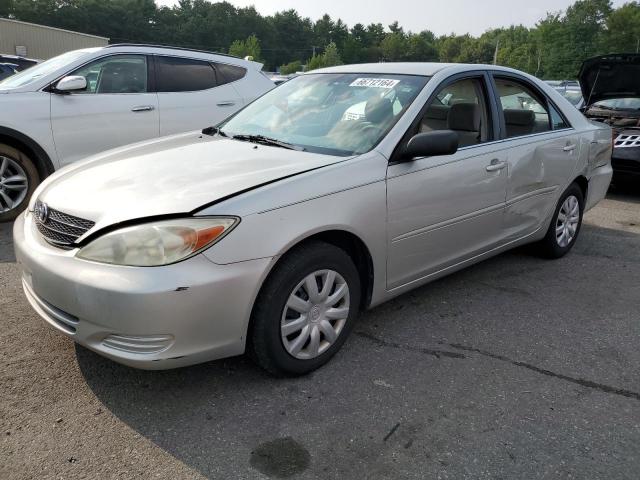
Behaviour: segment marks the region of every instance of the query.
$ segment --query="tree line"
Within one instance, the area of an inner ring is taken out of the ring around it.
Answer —
[[[253,7],[237,7],[227,2],[212,2],[204,0],[181,0],[173,7],[159,6],[152,0],[0,0],[0,16],[108,37],[112,43],[129,42],[166,44],[231,53],[242,57],[249,55],[265,63],[268,70],[280,69],[285,73],[297,71],[305,64],[310,69],[338,64],[389,61],[431,61],[477,63],[495,63],[516,68],[546,79],[574,79],[583,59],[599,54],[640,51],[640,3],[634,0],[615,9],[609,0],[578,0],[564,11],[549,13],[531,28],[520,25],[489,30],[477,37],[468,34],[436,36],[425,23],[425,30],[417,33],[405,30],[396,22],[385,27],[382,23],[346,25],[341,19],[333,19],[327,14],[315,21],[301,16],[295,9],[283,11],[264,17]]]

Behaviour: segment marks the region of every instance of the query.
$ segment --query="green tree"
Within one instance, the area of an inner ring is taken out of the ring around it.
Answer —
[[[319,53],[310,59],[311,66],[344,61],[354,63],[402,60],[491,63],[497,50],[497,63],[514,67],[545,78],[574,78],[582,61],[593,55],[616,52],[634,52],[640,49],[640,0],[632,0],[618,8],[613,8],[609,0],[577,0],[563,12],[550,13],[533,28],[515,26],[490,30],[478,37],[468,35],[445,35],[436,39],[430,31],[416,33],[406,32],[397,21],[385,28],[381,23],[357,24],[350,29],[340,19],[334,20],[327,14],[314,22],[292,9],[265,16],[259,14],[254,7],[237,7],[227,1],[195,0],[181,0],[173,6],[159,6],[152,0],[0,0],[0,16],[109,37],[112,42],[138,42],[156,43],[219,51],[229,51],[240,56],[261,57],[270,69],[306,59],[321,46],[336,45],[327,52]]]
[[[336,45],[333,41],[326,46],[323,54],[318,55],[314,55],[308,60],[307,65],[307,71],[343,64]]]
[[[386,35],[380,46],[384,60],[393,62],[396,61],[400,61],[404,60],[408,49],[406,36],[400,29]]]
[[[326,67],[340,65],[344,64],[343,63],[339,54],[337,46],[333,41],[326,46],[323,56],[323,65]]]
[[[13,5],[13,0],[0,0],[0,17],[7,17],[12,13]]]
[[[293,74],[297,72],[302,70],[302,65],[301,61],[297,60],[281,66],[280,68],[280,72],[282,75],[286,75]]]
[[[325,67],[324,62],[323,55],[318,55],[314,54],[307,62],[306,69],[306,71],[316,70],[317,69]]]
[[[418,34],[410,34],[407,39],[407,49],[406,60],[428,62],[438,61],[439,55],[434,34],[430,31],[424,31]]]
[[[255,35],[251,35],[245,41],[239,40],[235,40],[231,45],[229,49],[229,54],[237,56],[243,58],[248,56],[253,58],[254,61],[260,61],[261,56],[261,52],[260,41]]]
[[[295,59],[305,58],[312,51],[313,43],[313,24],[309,18],[302,18],[294,9],[276,13],[268,19],[274,30],[273,46],[271,52],[271,56],[272,64],[277,65],[283,64]]]
[[[603,39],[604,49],[608,53],[634,52],[639,53],[640,47],[640,4],[635,1],[623,5],[610,13],[606,20],[606,32]]]

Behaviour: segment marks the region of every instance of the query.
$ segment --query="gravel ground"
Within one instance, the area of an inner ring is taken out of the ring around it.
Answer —
[[[326,367],[304,378],[283,380],[271,378],[242,357],[172,371],[146,372],[120,366],[77,346],[45,325],[30,309],[22,293],[8,225],[0,225],[0,479],[86,478],[249,479],[282,478],[533,479],[544,478],[637,479],[640,468],[640,237],[640,194],[628,192],[613,194],[589,214],[573,253],[558,261],[539,260],[523,249],[507,253],[414,291],[364,314],[346,346]]]

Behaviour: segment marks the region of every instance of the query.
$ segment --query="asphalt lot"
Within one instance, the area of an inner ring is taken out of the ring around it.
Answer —
[[[22,293],[8,225],[0,227],[0,478],[161,478],[262,479],[266,478],[567,479],[638,479],[640,462],[640,189],[611,195],[589,214],[573,253],[558,261],[539,260],[523,249],[507,253],[419,289],[364,314],[344,349],[326,367],[302,379],[273,379],[242,357],[173,371],[147,372],[120,366],[75,345],[46,326],[29,307]]]

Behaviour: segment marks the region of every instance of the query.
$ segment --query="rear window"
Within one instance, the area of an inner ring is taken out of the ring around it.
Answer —
[[[245,68],[233,65],[226,64],[220,63],[215,63],[215,67],[219,76],[219,83],[220,85],[233,82],[238,80],[242,78],[246,75],[247,70]]]
[[[157,56],[156,61],[157,92],[184,92],[204,90],[212,88],[217,85],[216,76],[215,72],[211,64],[205,61],[174,57]]]

